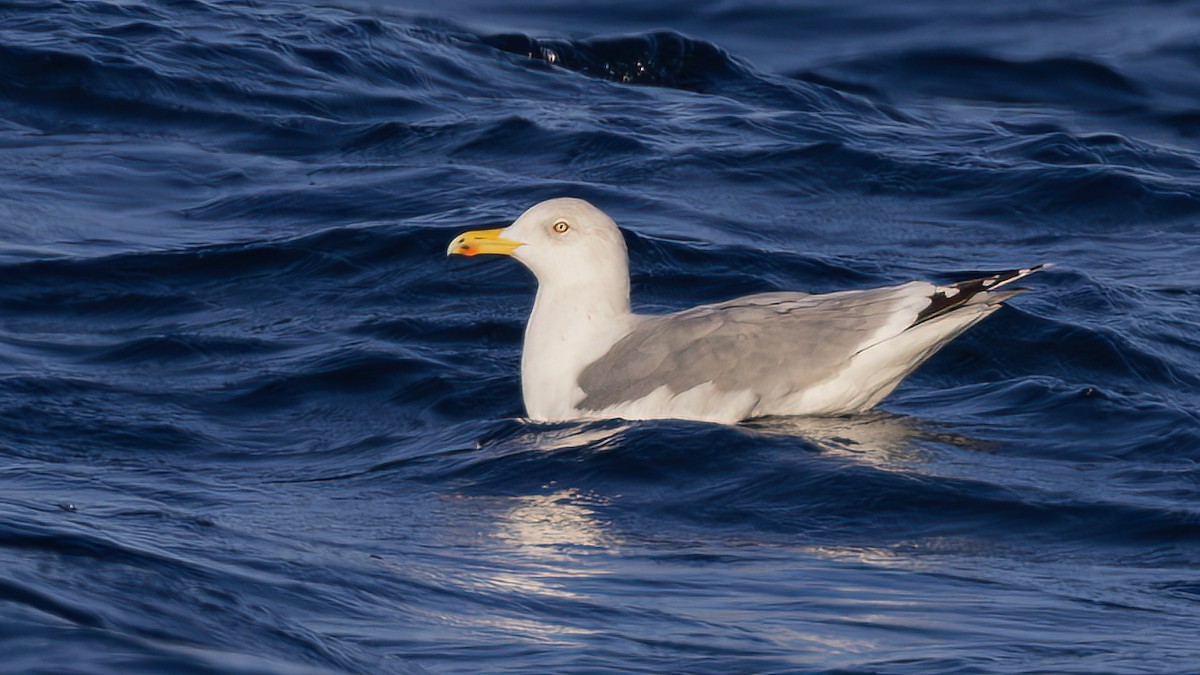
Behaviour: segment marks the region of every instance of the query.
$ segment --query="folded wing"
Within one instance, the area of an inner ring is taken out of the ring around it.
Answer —
[[[913,282],[897,286],[814,295],[799,293],[767,293],[693,308],[672,314],[640,317],[633,330],[581,373],[578,383],[585,396],[576,407],[584,411],[599,411],[643,398],[663,387],[676,395],[707,383],[725,392],[751,392],[761,398],[779,399],[838,376],[858,353],[898,337],[919,325],[938,323],[942,319],[960,311],[985,316],[980,305],[994,305],[1014,293],[995,289],[1040,269],[1040,265],[940,287],[928,282]],[[973,322],[941,321],[947,326],[945,340],[939,340],[932,324],[918,332],[923,340],[933,341],[922,359]]]

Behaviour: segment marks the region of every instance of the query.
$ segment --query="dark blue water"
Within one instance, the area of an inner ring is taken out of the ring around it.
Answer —
[[[1200,669],[1200,6],[1166,1],[560,3],[404,3],[0,0],[0,670],[7,672],[884,672],[1180,672]],[[580,196],[606,209],[627,231],[637,308],[656,312],[777,288],[829,291],[1054,262],[1020,298],[935,356],[872,415],[827,421],[770,420],[736,427],[672,421],[541,426],[520,421],[519,343],[535,284],[513,260],[444,258],[446,242],[463,229],[504,225],[536,200]]]

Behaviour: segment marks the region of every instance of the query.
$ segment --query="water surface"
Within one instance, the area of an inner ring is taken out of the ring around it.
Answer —
[[[1200,664],[1200,319],[1200,8],[1179,2],[885,2],[523,3],[517,8],[454,0],[431,10],[415,3],[0,0],[0,652],[6,672],[115,672],[1185,672]],[[520,420],[519,351],[534,280],[512,260],[444,258],[446,242],[463,229],[502,226],[539,199],[566,195],[591,199],[624,226],[631,251],[635,307],[660,312],[759,291],[855,289],[922,278],[940,281],[1048,261],[1027,292],[929,361],[871,415],[835,420],[766,420],[736,427],[671,421],[536,425]]]

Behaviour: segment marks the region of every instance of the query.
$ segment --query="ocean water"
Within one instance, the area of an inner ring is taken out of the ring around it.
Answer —
[[[0,0],[0,672],[77,673],[877,672],[1200,672],[1200,5],[1142,0],[668,2],[376,2]],[[659,312],[766,290],[832,291],[1055,262],[1025,284],[1031,289],[930,360],[870,415],[824,420],[763,420],[737,426],[669,421],[539,425],[523,421],[518,376],[522,329],[535,292],[533,278],[512,260],[445,258],[446,243],[462,229],[503,226],[536,200],[578,195],[606,209],[624,229],[631,251],[635,308]]]

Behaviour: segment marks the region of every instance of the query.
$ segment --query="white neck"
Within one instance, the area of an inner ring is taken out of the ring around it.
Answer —
[[[603,283],[573,284],[540,284],[531,315],[526,327],[521,369],[523,395],[528,416],[536,420],[562,420],[576,417],[575,405],[583,395],[575,383],[583,369],[602,355],[632,328],[634,317],[630,311],[628,273]]]

